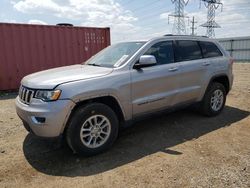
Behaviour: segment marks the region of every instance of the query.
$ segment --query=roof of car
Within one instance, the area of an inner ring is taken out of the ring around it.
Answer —
[[[208,41],[215,41],[215,39],[211,38],[206,37],[208,36],[200,36],[184,35],[180,35],[166,34],[166,35],[155,37],[148,40],[142,40],[128,41],[124,41],[120,43],[127,42],[136,42],[140,43],[140,42],[144,43],[148,43],[147,42],[156,40],[161,39],[165,39],[180,40],[178,39],[182,40],[184,39],[193,40]]]
[[[202,37],[209,38],[207,36],[203,36],[191,35],[178,35],[170,34],[166,34],[162,36],[173,36],[186,37]]]
[[[215,41],[215,39],[211,38],[206,37],[208,36],[200,36],[184,35],[178,35],[166,34],[168,35],[164,35],[159,37],[152,38],[152,39],[148,41],[160,39],[167,39],[180,40],[178,39],[182,40],[184,39],[191,40],[195,40],[210,41]]]

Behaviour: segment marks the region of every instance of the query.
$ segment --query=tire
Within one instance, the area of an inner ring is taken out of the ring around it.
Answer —
[[[216,82],[212,82],[208,87],[202,101],[201,102],[200,106],[200,110],[202,114],[211,117],[220,114],[223,109],[225,105],[226,99],[226,91],[224,86],[220,83]],[[212,102],[212,100],[215,101],[217,101],[213,98],[216,98],[215,95],[217,96],[217,94],[223,98],[219,97],[218,102],[216,106],[216,102]]]
[[[118,134],[119,122],[117,117],[115,113],[111,108],[106,105],[99,103],[93,103],[81,107],[76,110],[73,115],[68,124],[66,131],[66,139],[69,146],[74,152],[79,154],[83,156],[92,156],[103,152],[112,146],[116,139]]]

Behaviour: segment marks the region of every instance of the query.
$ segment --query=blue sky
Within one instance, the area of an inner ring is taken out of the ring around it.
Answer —
[[[170,23],[168,23],[168,15],[174,11],[174,6],[171,2],[171,0],[129,0],[0,0],[0,22],[26,23],[55,25],[57,23],[71,23],[78,26],[111,27],[111,37],[113,43],[119,41],[145,39],[169,33],[172,33],[173,19],[170,19]],[[221,29],[216,29],[216,37],[220,38],[224,37],[239,36],[250,36],[250,0],[221,0],[224,4],[222,13],[220,8],[216,12],[216,21],[221,25]],[[198,26],[206,22],[206,17],[207,11],[204,5],[197,0],[190,0],[185,9],[185,13],[190,17],[194,16],[197,22],[196,26],[197,28],[196,33],[199,35],[206,35],[206,29]],[[186,22],[187,34],[191,32],[187,20]]]

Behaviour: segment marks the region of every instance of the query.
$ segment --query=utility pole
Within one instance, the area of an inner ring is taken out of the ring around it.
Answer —
[[[215,22],[215,10],[219,8],[219,6],[223,7],[223,3],[222,5],[221,0],[200,0],[203,1],[205,6],[208,10],[207,15],[207,22],[201,25],[202,27],[206,27],[207,29],[206,35],[209,37],[213,38],[215,37],[215,33],[214,28],[220,28],[220,26],[219,24]],[[222,12],[222,9],[221,10]]]
[[[195,29],[196,31],[197,27],[195,27],[195,23],[196,25],[197,21],[195,21],[194,15],[191,22],[192,25],[191,28],[192,33],[191,31],[191,35],[194,35],[192,36],[196,35],[195,33]]]
[[[188,17],[184,15],[184,7],[188,4],[189,0],[171,0],[174,5],[175,3],[175,10],[173,14],[169,14],[168,17],[168,23],[170,17],[174,17],[174,19],[173,34],[177,34],[179,35],[186,34],[185,19],[185,18],[189,18]]]

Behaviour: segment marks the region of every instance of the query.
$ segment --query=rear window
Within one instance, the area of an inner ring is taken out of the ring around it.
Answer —
[[[221,52],[215,44],[211,42],[208,42],[200,41],[200,44],[204,58],[208,58],[222,56],[222,53]]]
[[[175,57],[177,62],[182,61],[187,61],[191,60],[202,59],[202,54],[199,45],[197,41],[183,40],[178,40],[180,41],[176,41],[175,50]]]

